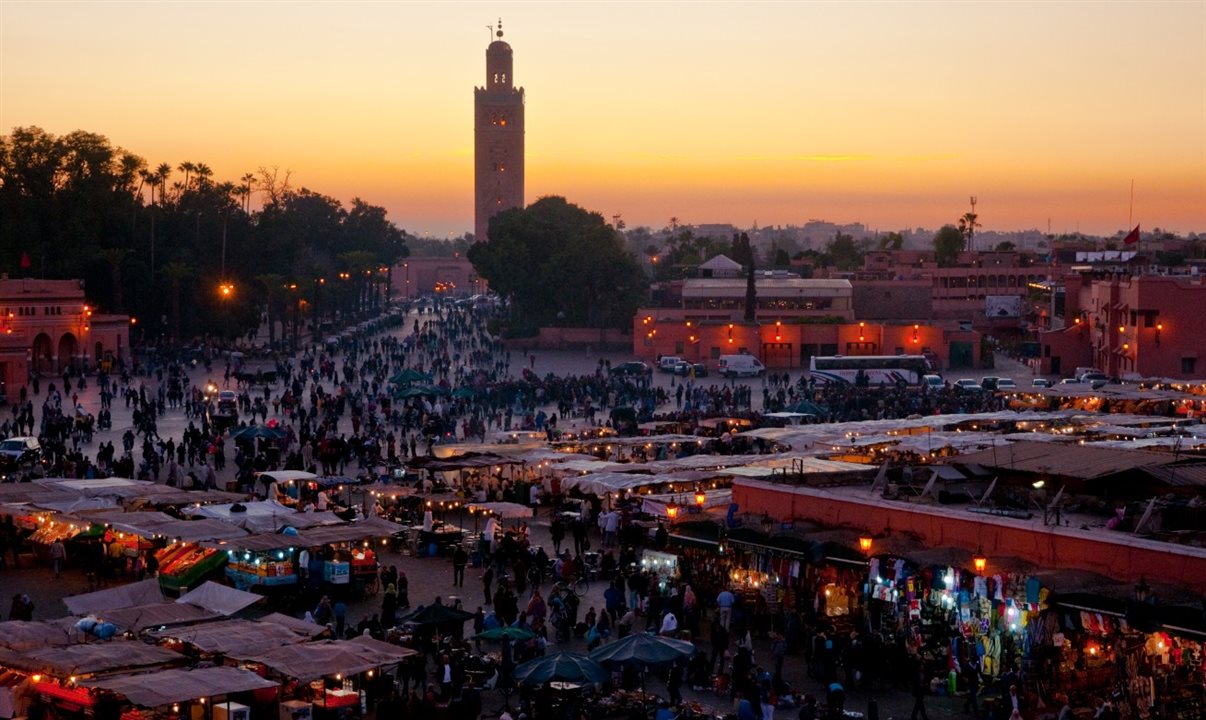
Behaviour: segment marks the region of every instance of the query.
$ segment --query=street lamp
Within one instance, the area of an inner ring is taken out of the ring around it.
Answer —
[[[228,299],[233,296],[235,289],[234,284],[229,282],[221,282],[218,287],[219,294],[222,299]]]
[[[983,554],[981,549],[974,555],[972,560],[975,571],[978,575],[983,575],[986,569],[987,563],[987,559]]]

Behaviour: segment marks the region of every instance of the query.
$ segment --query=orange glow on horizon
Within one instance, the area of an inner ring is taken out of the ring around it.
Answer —
[[[814,217],[884,230],[954,223],[974,193],[984,231],[1035,228],[1108,234],[1128,228],[1130,182],[1135,182],[1134,220],[1146,228],[1206,232],[1206,4],[1173,2],[1051,3],[707,3],[685,12],[671,3],[623,4],[608,12],[575,3],[511,4],[496,8],[450,3],[242,3],[236,17],[224,5],[185,0],[172,3],[4,3],[0,25],[0,134],[30,124],[60,135],[79,129],[100,133],[153,164],[204,161],[219,179],[235,180],[261,166],[293,170],[292,183],[350,202],[356,196],[389,209],[391,219],[410,232],[443,237],[473,228],[472,87],[484,83],[486,25],[500,14],[515,55],[515,81],[526,89],[526,200],[554,193],[608,217],[621,213],[627,226],[712,223],[801,225]]]

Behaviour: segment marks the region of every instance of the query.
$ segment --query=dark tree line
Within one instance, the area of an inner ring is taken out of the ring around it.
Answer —
[[[368,312],[379,306],[389,278],[385,270],[407,254],[406,234],[386,218],[384,209],[355,198],[347,209],[337,199],[291,185],[289,174],[263,167],[234,181],[218,181],[204,162],[150,165],[140,156],[112,144],[105,136],[79,130],[59,137],[32,126],[0,136],[0,270],[11,277],[84,278],[89,299],[104,312],[127,312],[138,319],[143,337],[179,340],[203,335],[236,336],[257,327],[265,310],[272,319],[293,325]],[[252,197],[259,195],[261,208],[252,210]]]
[[[530,332],[541,326],[611,328],[629,328],[634,313],[646,295],[648,280],[635,256],[625,249],[619,233],[604,221],[603,216],[572,204],[560,197],[546,197],[523,209],[509,209],[490,220],[488,241],[473,243],[467,254],[477,273],[488,281],[491,289],[510,300],[516,330]]]

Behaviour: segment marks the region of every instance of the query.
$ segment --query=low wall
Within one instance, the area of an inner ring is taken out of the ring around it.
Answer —
[[[1197,592],[1206,592],[1206,549],[1151,541],[1122,532],[1045,526],[1038,520],[1026,521],[988,516],[974,516],[957,508],[908,504],[883,499],[866,489],[866,498],[853,495],[848,487],[836,491],[776,484],[763,481],[738,479],[733,484],[733,498],[743,513],[766,514],[779,522],[804,518],[830,526],[847,526],[874,534],[896,531],[918,535],[931,547],[950,547],[983,552],[991,564],[991,557],[1017,557],[1037,564],[1041,568],[1086,570],[1125,582],[1136,582],[1143,578],[1183,585]]]

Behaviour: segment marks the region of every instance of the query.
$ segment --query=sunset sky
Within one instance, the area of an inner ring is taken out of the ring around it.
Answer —
[[[472,230],[472,86],[483,84],[487,25],[500,17],[515,54],[515,79],[527,92],[527,201],[555,193],[609,217],[620,212],[629,226],[669,223],[801,224],[812,218],[863,223],[881,230],[940,225],[958,218],[975,194],[984,230],[1045,229],[1111,234],[1125,227],[1132,178],[1135,222],[1181,231],[1206,231],[1206,2],[652,2],[648,3],[156,2],[0,2],[0,132],[35,124],[57,134],[85,128],[156,163],[206,162],[222,180],[268,165],[292,170],[295,183],[349,201],[354,195],[387,208],[393,220],[408,231],[443,236]]]

